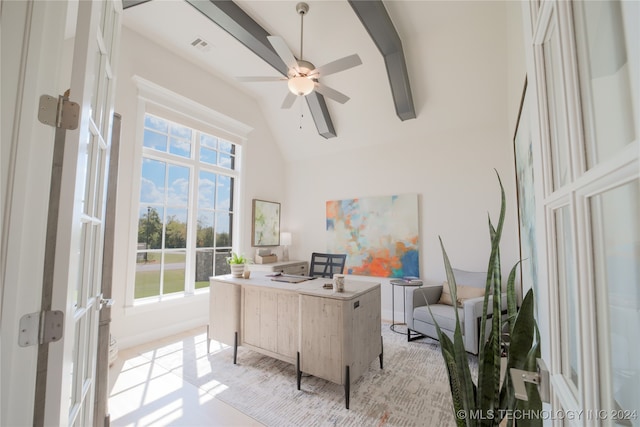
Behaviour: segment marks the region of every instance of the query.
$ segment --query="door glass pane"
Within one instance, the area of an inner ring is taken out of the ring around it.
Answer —
[[[560,324],[560,333],[562,353],[562,374],[573,387],[576,395],[578,390],[579,343],[578,339],[579,335],[577,307],[578,296],[575,272],[576,266],[575,254],[573,246],[573,235],[571,225],[571,212],[569,206],[565,206],[555,211],[555,234],[557,257],[556,261],[557,273],[557,280],[561,311]]]
[[[588,167],[590,168],[609,157],[622,147],[636,139],[630,75],[621,1],[591,1],[574,3],[574,18],[576,29],[581,94],[583,99],[582,106],[583,121],[585,125],[585,139]]]
[[[549,30],[549,36],[542,46],[544,57],[544,65],[547,95],[549,130],[549,144],[552,168],[551,169],[553,190],[556,190],[569,182],[570,178],[569,157],[569,147],[567,135],[566,111],[564,97],[561,53],[557,27],[553,24]]]
[[[611,383],[609,393],[612,398],[610,402],[603,402],[603,407],[619,410],[640,410],[640,352],[640,341],[638,337],[640,324],[640,179],[613,189],[594,197],[590,201],[592,217],[592,231],[594,238],[594,263],[596,286],[604,291],[599,295],[606,295],[606,301],[599,301],[598,306],[602,315],[598,317],[599,323],[606,322],[606,327],[599,330],[605,332],[600,339],[603,350],[609,353],[610,366],[601,366],[603,384]],[[640,420],[636,418],[633,425],[637,425]]]

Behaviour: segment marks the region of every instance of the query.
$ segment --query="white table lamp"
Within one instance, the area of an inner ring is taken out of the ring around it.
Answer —
[[[289,260],[288,250],[288,246],[290,246],[292,242],[292,234],[289,232],[282,232],[280,235],[280,243],[282,247],[283,245],[283,258],[284,262]]]

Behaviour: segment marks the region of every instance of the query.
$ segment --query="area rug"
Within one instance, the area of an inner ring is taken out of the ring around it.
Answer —
[[[452,406],[447,374],[437,341],[427,338],[407,343],[406,336],[390,331],[388,323],[382,325],[384,348],[384,369],[380,369],[378,358],[373,360],[368,371],[351,385],[350,409],[345,408],[344,387],[312,376],[303,376],[301,390],[297,390],[295,366],[241,347],[238,350],[237,365],[233,365],[233,349],[213,341],[208,355],[206,349],[206,333],[201,331],[190,340],[188,345],[177,342],[174,348],[169,347],[146,353],[155,363],[267,426],[287,427],[338,426],[454,426]],[[475,364],[475,357],[470,360]]]

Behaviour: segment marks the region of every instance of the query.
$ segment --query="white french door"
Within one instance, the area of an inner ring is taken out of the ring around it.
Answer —
[[[640,118],[640,1],[599,0],[581,1],[544,0],[530,1],[525,10],[525,27],[531,28],[528,72],[536,100],[540,148],[537,174],[541,181],[543,219],[537,220],[545,235],[542,251],[547,269],[544,297],[538,304],[548,306],[549,322],[542,344],[549,347],[547,365],[551,370],[553,425],[640,425],[640,290]]]
[[[98,320],[98,313],[101,307],[101,290],[100,286],[110,135],[113,112],[115,77],[114,60],[117,56],[122,6],[119,0],[83,0],[78,2],[78,11],[71,77],[70,100],[80,104],[81,111],[78,129],[66,133],[62,174],[51,309],[64,311],[64,332],[62,341],[48,345],[48,360],[46,374],[46,390],[44,396],[36,396],[36,400],[44,400],[43,416],[44,424],[85,426],[93,424]],[[36,409],[36,420],[41,418]]]

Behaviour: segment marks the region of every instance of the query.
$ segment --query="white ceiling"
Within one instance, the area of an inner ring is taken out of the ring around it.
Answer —
[[[234,79],[239,76],[281,76],[278,72],[185,1],[179,0],[153,0],[125,10],[123,25],[169,49],[187,60],[197,64],[256,99],[260,106],[277,144],[288,159],[306,158],[335,151],[360,148],[385,143],[403,133],[402,129],[415,120],[401,121],[396,115],[383,59],[367,32],[346,0],[308,1],[310,9],[304,20],[304,59],[318,66],[354,53],[360,55],[363,65],[322,78],[321,82],[351,97],[347,103],[341,104],[324,97],[338,137],[326,139],[319,135],[305,102],[299,98],[290,110],[281,110],[281,104],[287,92],[286,82],[240,83]],[[297,1],[254,1],[236,0],[237,4],[270,34],[282,37],[296,56],[300,55],[300,18],[296,11]],[[420,88],[425,86],[419,80],[421,59],[408,56],[412,46],[420,44],[420,15],[426,13],[427,1],[389,1],[384,4],[403,42],[416,111],[419,117]],[[197,36],[209,42],[209,49],[203,52],[190,45]]]

